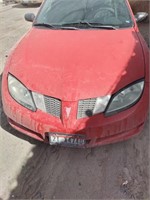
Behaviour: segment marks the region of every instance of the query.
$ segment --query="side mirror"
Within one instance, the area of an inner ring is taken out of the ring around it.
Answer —
[[[26,21],[33,22],[35,18],[35,15],[32,13],[26,13],[24,17]]]
[[[148,13],[144,12],[138,12],[138,14],[137,12],[135,16],[136,22],[140,22],[147,18],[148,17]]]

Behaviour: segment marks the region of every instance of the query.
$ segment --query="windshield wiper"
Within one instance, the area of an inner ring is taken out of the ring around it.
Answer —
[[[97,23],[92,23],[85,21],[81,22],[83,21],[80,22],[71,23],[59,24],[55,24],[41,23],[37,23],[33,24],[33,26],[37,26],[46,27],[51,29],[55,29],[70,30],[78,30],[80,25],[86,26],[85,25],[91,28],[109,29],[112,30],[112,29],[115,30],[118,28],[112,25],[108,25]],[[75,27],[76,26],[78,27]]]
[[[81,22],[83,21],[80,22],[71,23],[61,24],[61,28],[65,28],[65,26],[69,26],[69,25],[73,26],[77,25],[78,26],[83,25],[84,26],[85,25],[91,28],[95,28],[106,29],[116,30],[118,28],[112,25],[108,25],[97,23],[92,23],[85,21]]]
[[[81,22],[83,21],[79,22],[79,24],[86,25],[87,25],[92,28],[97,28],[108,29],[112,29],[116,30],[118,28],[112,25],[108,25],[97,23],[92,23],[85,21]]]
[[[58,29],[71,30],[75,30],[79,29],[75,27],[65,27],[67,26],[63,27],[61,25],[57,24],[54,25],[46,23],[35,23],[34,26],[38,26],[45,27],[53,29]]]
[[[54,29],[58,28],[50,24],[46,23],[36,23],[32,25],[34,26],[38,26],[50,28]]]
[[[76,27],[71,27],[63,26],[65,27],[61,26],[60,25],[59,29],[68,30],[78,30],[78,28]]]

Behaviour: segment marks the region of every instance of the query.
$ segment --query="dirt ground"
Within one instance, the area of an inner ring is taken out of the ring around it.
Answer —
[[[149,150],[149,128],[148,119],[143,131],[140,135],[125,142],[103,146],[92,149],[75,149],[56,147],[52,147],[34,140],[12,129],[8,124],[1,105],[0,110],[1,114],[0,141],[0,199],[84,199],[150,199],[149,192],[149,177],[150,179],[149,162],[150,157]],[[10,49],[27,30],[31,27],[30,23],[24,21],[24,13],[29,12],[37,12],[38,8],[29,8],[18,5],[12,5],[3,6],[0,3],[0,74],[2,73],[4,66],[5,60]],[[140,25],[140,29],[146,40],[149,44],[149,25],[145,23]]]

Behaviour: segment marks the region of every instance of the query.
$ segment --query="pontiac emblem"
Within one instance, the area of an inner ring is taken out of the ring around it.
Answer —
[[[71,107],[66,107],[66,111],[67,117],[68,119],[71,111]]]

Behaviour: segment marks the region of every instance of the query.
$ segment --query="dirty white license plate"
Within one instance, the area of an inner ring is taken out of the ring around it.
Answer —
[[[76,135],[68,135],[53,133],[49,133],[49,141],[50,145],[55,145],[70,146],[84,146],[86,141],[83,137],[84,136]]]

